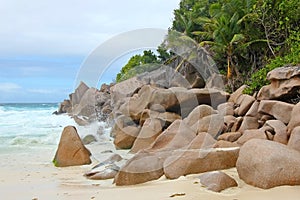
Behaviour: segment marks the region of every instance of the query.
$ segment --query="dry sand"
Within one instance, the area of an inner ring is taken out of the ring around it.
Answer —
[[[238,181],[239,187],[228,189],[220,193],[216,193],[208,191],[203,187],[199,183],[198,175],[192,175],[174,180],[167,180],[163,177],[159,180],[134,186],[117,187],[112,184],[112,180],[100,181],[88,180],[82,175],[101,160],[105,159],[101,151],[109,149],[113,149],[112,145],[103,143],[102,145],[89,145],[87,146],[91,151],[93,155],[93,161],[92,165],[62,168],[55,168],[51,162],[57,148],[52,146],[40,148],[18,148],[0,149],[0,198],[7,200],[38,199],[43,200],[68,199],[77,200],[75,199],[124,200],[164,200],[168,199],[191,200],[219,200],[223,199],[228,200],[280,200],[284,199],[295,200],[300,200],[300,186],[287,186],[279,187],[268,190],[264,190],[249,186],[239,179],[235,169],[224,170]],[[169,197],[175,194],[184,194],[182,196]],[[127,152],[117,152],[126,156]]]

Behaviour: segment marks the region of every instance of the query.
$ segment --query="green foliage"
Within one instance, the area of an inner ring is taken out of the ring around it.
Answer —
[[[257,13],[257,17],[255,21],[260,31],[268,41],[268,48],[272,54],[272,56],[276,56],[280,54],[284,54],[285,51],[289,49],[285,40],[290,36],[291,32],[297,30],[300,25],[300,14],[299,10],[300,5],[300,1],[296,0],[257,0],[256,4],[255,4],[253,12]]]
[[[161,63],[163,63],[170,59],[172,55],[171,56],[171,52],[170,54],[163,45],[160,45],[157,50],[158,54],[159,52],[158,58]]]
[[[116,82],[120,82],[130,78],[138,74],[142,73],[146,71],[150,71],[154,70],[158,68],[157,65],[146,65],[149,64],[154,64],[159,62],[156,55],[150,50],[143,52],[143,55],[136,55],[132,56],[128,62],[121,70],[117,75],[116,80]]]
[[[149,63],[162,63],[167,64],[177,69],[185,67],[190,57],[174,54],[180,50],[184,50],[190,48],[198,48],[199,44],[203,46],[210,54],[216,63],[220,71],[227,72],[229,85],[230,83],[233,90],[246,80],[250,87],[247,93],[252,93],[267,83],[266,78],[266,74],[271,70],[289,63],[297,63],[299,56],[299,38],[300,16],[299,8],[300,4],[300,0],[181,0],[179,8],[174,10],[174,20],[166,40],[163,44],[158,47],[157,52],[160,54],[157,56],[150,51],[145,51],[143,55],[137,55],[132,57],[117,76],[116,81],[119,82],[146,70],[150,70],[155,68],[159,65],[146,65]],[[173,30],[180,32],[182,35],[178,37]],[[193,60],[196,55],[192,55]]]
[[[54,158],[52,162],[56,168],[57,166],[58,168],[58,161]]]
[[[278,56],[274,59],[268,64],[253,74],[250,79],[247,83],[249,86],[244,92],[247,94],[252,94],[257,91],[262,87],[265,85],[269,84],[269,81],[266,79],[268,72],[272,71],[273,69],[287,65],[293,65],[300,64],[300,36],[298,32],[297,31],[295,32],[291,32],[291,36],[287,39],[287,43],[290,47],[289,51],[283,56]]]
[[[182,0],[179,9],[174,11],[175,18],[172,29],[179,31],[195,40],[210,51],[214,59],[218,66],[219,70],[226,71],[229,80],[235,77],[230,78],[232,73],[236,75],[235,79],[240,81],[228,81],[233,84],[239,84],[248,79],[251,74],[259,69],[264,68],[272,59],[285,56],[290,49],[290,45],[287,40],[293,31],[298,31],[300,20],[299,14],[300,0],[201,0]],[[264,75],[269,69],[267,65],[267,69],[262,69],[257,78]],[[259,83],[255,88],[260,87]],[[234,85],[232,88],[239,87]]]
[[[209,16],[209,6],[214,2],[216,2],[216,0],[182,0],[179,5],[179,9],[174,10],[174,20],[172,26],[172,30],[173,30],[184,33],[188,36],[192,37],[195,39],[192,33],[193,31],[198,30],[202,30],[202,26],[196,23],[195,21],[198,17],[205,16],[205,17]]]

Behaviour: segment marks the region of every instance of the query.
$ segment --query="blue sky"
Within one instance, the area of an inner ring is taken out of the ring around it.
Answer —
[[[99,50],[102,44],[129,31],[148,28],[165,29],[171,26],[173,15],[173,10],[177,8],[180,0],[170,0],[166,1],[156,0],[147,1],[135,0],[122,1],[118,0],[89,0],[85,1],[67,0],[45,0],[41,1],[35,0],[0,0],[0,95],[0,102],[59,102],[68,97],[68,94],[72,92],[78,80],[81,71],[97,49],[101,53],[106,49]],[[99,82],[110,82],[122,66],[134,52],[123,51],[119,56],[114,55],[114,61],[107,66],[101,66],[101,60],[99,55],[99,68],[106,67],[102,71],[107,73],[102,74]],[[117,50],[118,44],[109,50]]]

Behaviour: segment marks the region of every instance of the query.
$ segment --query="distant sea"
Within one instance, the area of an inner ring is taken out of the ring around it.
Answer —
[[[64,126],[71,125],[75,125],[73,120],[67,115],[52,115],[52,113],[58,109],[58,103],[6,103],[4,104],[0,104],[0,147],[19,146],[27,147],[49,145],[54,145],[58,144],[59,138]]]

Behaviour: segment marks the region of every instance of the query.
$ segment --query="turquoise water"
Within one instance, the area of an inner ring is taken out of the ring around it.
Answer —
[[[11,146],[32,146],[51,145],[55,145],[58,143],[60,135],[64,127],[68,125],[75,125],[73,120],[69,116],[65,115],[52,115],[53,112],[57,110],[59,104],[55,103],[12,103],[8,104],[0,104],[0,147]]]

